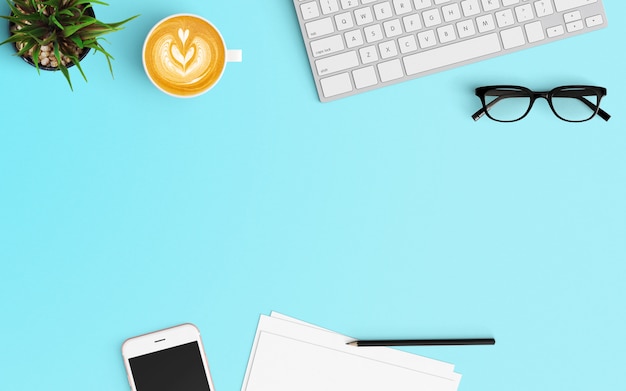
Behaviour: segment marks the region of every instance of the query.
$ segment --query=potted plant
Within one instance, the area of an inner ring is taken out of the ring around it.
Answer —
[[[10,37],[0,44],[13,43],[19,56],[39,70],[60,70],[73,90],[68,68],[75,65],[85,80],[87,80],[79,61],[91,50],[102,53],[107,61],[112,76],[113,74],[111,61],[113,57],[104,49],[100,43],[103,35],[122,29],[122,25],[137,17],[137,15],[117,23],[103,23],[96,18],[92,8],[92,4],[109,5],[99,0],[6,0],[11,10],[11,16],[0,16],[9,21]]]

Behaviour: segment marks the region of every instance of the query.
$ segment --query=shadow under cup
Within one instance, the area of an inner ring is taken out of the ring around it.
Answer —
[[[217,29],[208,21],[198,16],[189,14],[178,14],[166,18],[157,23],[148,34],[144,43],[143,52],[143,61],[145,72],[153,84],[165,93],[178,97],[193,97],[201,94],[212,88],[220,79],[224,71],[226,63],[230,61],[241,61],[241,51],[235,50],[227,50],[223,38]]]

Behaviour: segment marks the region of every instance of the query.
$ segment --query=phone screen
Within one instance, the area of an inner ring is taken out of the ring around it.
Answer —
[[[178,346],[136,357],[130,358],[129,362],[137,391],[211,391],[202,360],[199,346],[196,341]]]

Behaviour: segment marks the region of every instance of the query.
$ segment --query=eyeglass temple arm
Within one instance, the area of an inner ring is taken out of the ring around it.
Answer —
[[[597,106],[587,99],[588,98],[577,96],[579,97],[575,97],[586,105],[592,110],[595,111],[597,110],[597,115],[599,115],[603,120],[608,121],[611,117],[610,115],[601,108]]]
[[[485,106],[482,107],[472,115],[473,121],[477,121],[481,118],[486,114],[486,110],[490,109],[499,99],[502,99],[499,97],[487,104],[485,109]]]

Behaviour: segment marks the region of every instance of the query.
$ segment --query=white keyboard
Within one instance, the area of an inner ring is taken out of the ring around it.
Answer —
[[[320,100],[326,102],[474,62],[577,35],[606,27],[607,23],[602,0],[327,0],[293,0]]]

